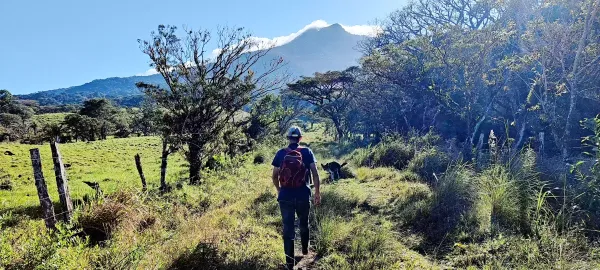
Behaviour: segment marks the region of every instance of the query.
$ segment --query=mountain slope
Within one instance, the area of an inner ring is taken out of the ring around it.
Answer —
[[[361,54],[356,48],[359,42],[366,37],[347,33],[339,23],[323,28],[309,29],[290,42],[281,46],[273,48],[264,58],[264,63],[258,62],[254,70],[259,73],[262,66],[268,61],[282,57],[287,64],[285,68],[294,77],[311,75],[316,72],[323,72],[331,70],[341,70],[357,64]],[[131,77],[99,79],[79,86],[45,91],[19,96],[20,99],[35,100],[44,105],[79,104],[87,99],[103,97],[111,99],[122,105],[134,105],[140,101],[142,93],[136,88],[135,83],[142,81],[148,83],[164,85],[164,81],[160,75],[152,75],[150,76],[135,76]]]

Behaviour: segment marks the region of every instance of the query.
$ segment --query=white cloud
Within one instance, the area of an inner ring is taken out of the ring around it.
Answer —
[[[343,28],[348,32],[355,35],[360,35],[373,37],[375,36],[382,31],[381,27],[373,25],[360,25],[350,26],[342,25]]]
[[[159,73],[155,70],[157,69],[152,68],[142,73],[139,73],[134,76],[148,76],[156,74],[157,74]]]
[[[285,36],[281,36],[272,38],[258,37],[251,37],[251,39],[257,43],[256,48],[251,50],[252,51],[285,45],[304,33],[305,32],[312,29],[319,29],[327,27],[333,25],[323,20],[317,20],[305,26],[300,30],[294,33]],[[352,26],[342,25],[343,28],[349,33],[356,35],[370,36],[374,36],[382,30],[379,26],[371,25],[356,25]],[[216,49],[212,51],[212,56],[216,57],[222,49]]]
[[[251,37],[251,39],[256,45],[248,51],[253,51],[275,47],[284,45],[290,42],[307,31],[313,29],[320,29],[333,25],[323,20],[316,20],[294,33],[288,35],[271,38],[261,37]],[[345,25],[341,25],[347,32],[355,35],[370,36],[374,36],[381,31],[381,27],[374,25],[355,25],[351,26]],[[156,70],[151,69],[143,73],[136,75],[141,76],[147,76],[157,74]],[[216,57],[221,52],[221,48],[212,50],[212,58]]]

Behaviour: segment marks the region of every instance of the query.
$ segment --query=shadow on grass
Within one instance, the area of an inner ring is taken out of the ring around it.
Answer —
[[[259,264],[258,260],[246,259],[239,261],[232,261],[228,260],[226,254],[218,250],[216,246],[210,243],[200,243],[192,250],[175,259],[167,269],[176,270],[182,269],[191,270],[199,269],[206,270],[223,270],[227,269],[236,270],[264,269],[267,267]]]

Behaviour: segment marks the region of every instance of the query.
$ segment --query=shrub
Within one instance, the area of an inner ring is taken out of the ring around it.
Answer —
[[[417,134],[410,136],[408,140],[409,143],[414,146],[415,149],[425,149],[432,148],[439,145],[442,141],[442,137],[434,132],[431,131],[426,134],[421,136]]]
[[[358,166],[368,167],[372,167],[372,158],[371,153],[372,149],[370,148],[358,148],[351,153],[349,158],[350,162]]]
[[[430,183],[434,183],[436,180],[436,176],[440,177],[442,173],[446,171],[450,162],[448,156],[444,153],[440,151],[436,148],[431,148],[424,151],[417,153],[413,159],[409,162],[408,167],[409,170],[419,175],[423,179]]]
[[[416,153],[413,148],[399,140],[397,141],[390,141],[379,144],[372,148],[359,148],[352,152],[349,159],[355,164],[359,166],[370,167],[392,167],[401,170],[405,168]]]
[[[459,232],[459,225],[466,226],[467,229],[472,228],[468,217],[473,208],[473,205],[477,198],[477,195],[472,172],[465,165],[459,164],[449,169],[440,179],[440,181],[434,189],[434,193],[431,200],[431,207],[428,213],[424,213],[421,220],[415,223],[417,229],[423,230],[429,239],[435,243],[439,243],[450,235],[450,239]]]
[[[415,154],[413,149],[407,145],[398,141],[393,143],[386,143],[378,145],[375,149],[373,153],[373,160],[375,165],[381,167],[393,167],[400,170],[404,169],[408,164]]]
[[[519,190],[518,183],[512,177],[509,171],[503,165],[494,165],[478,175],[476,182],[477,182],[478,195],[477,208],[475,215],[482,232],[490,232],[494,231],[496,227],[515,228],[519,226],[519,216],[518,194]]]
[[[134,193],[120,191],[96,203],[85,207],[81,213],[77,216],[77,225],[82,229],[84,234],[90,237],[90,240],[97,242],[108,240],[118,228],[123,229],[123,232],[134,232],[143,230],[155,224],[156,219],[146,208],[141,202],[139,197]]]

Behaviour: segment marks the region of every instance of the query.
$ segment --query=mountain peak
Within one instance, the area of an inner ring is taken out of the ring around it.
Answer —
[[[335,23],[327,27],[326,28],[334,30],[341,30],[346,31],[341,24],[337,23]]]

